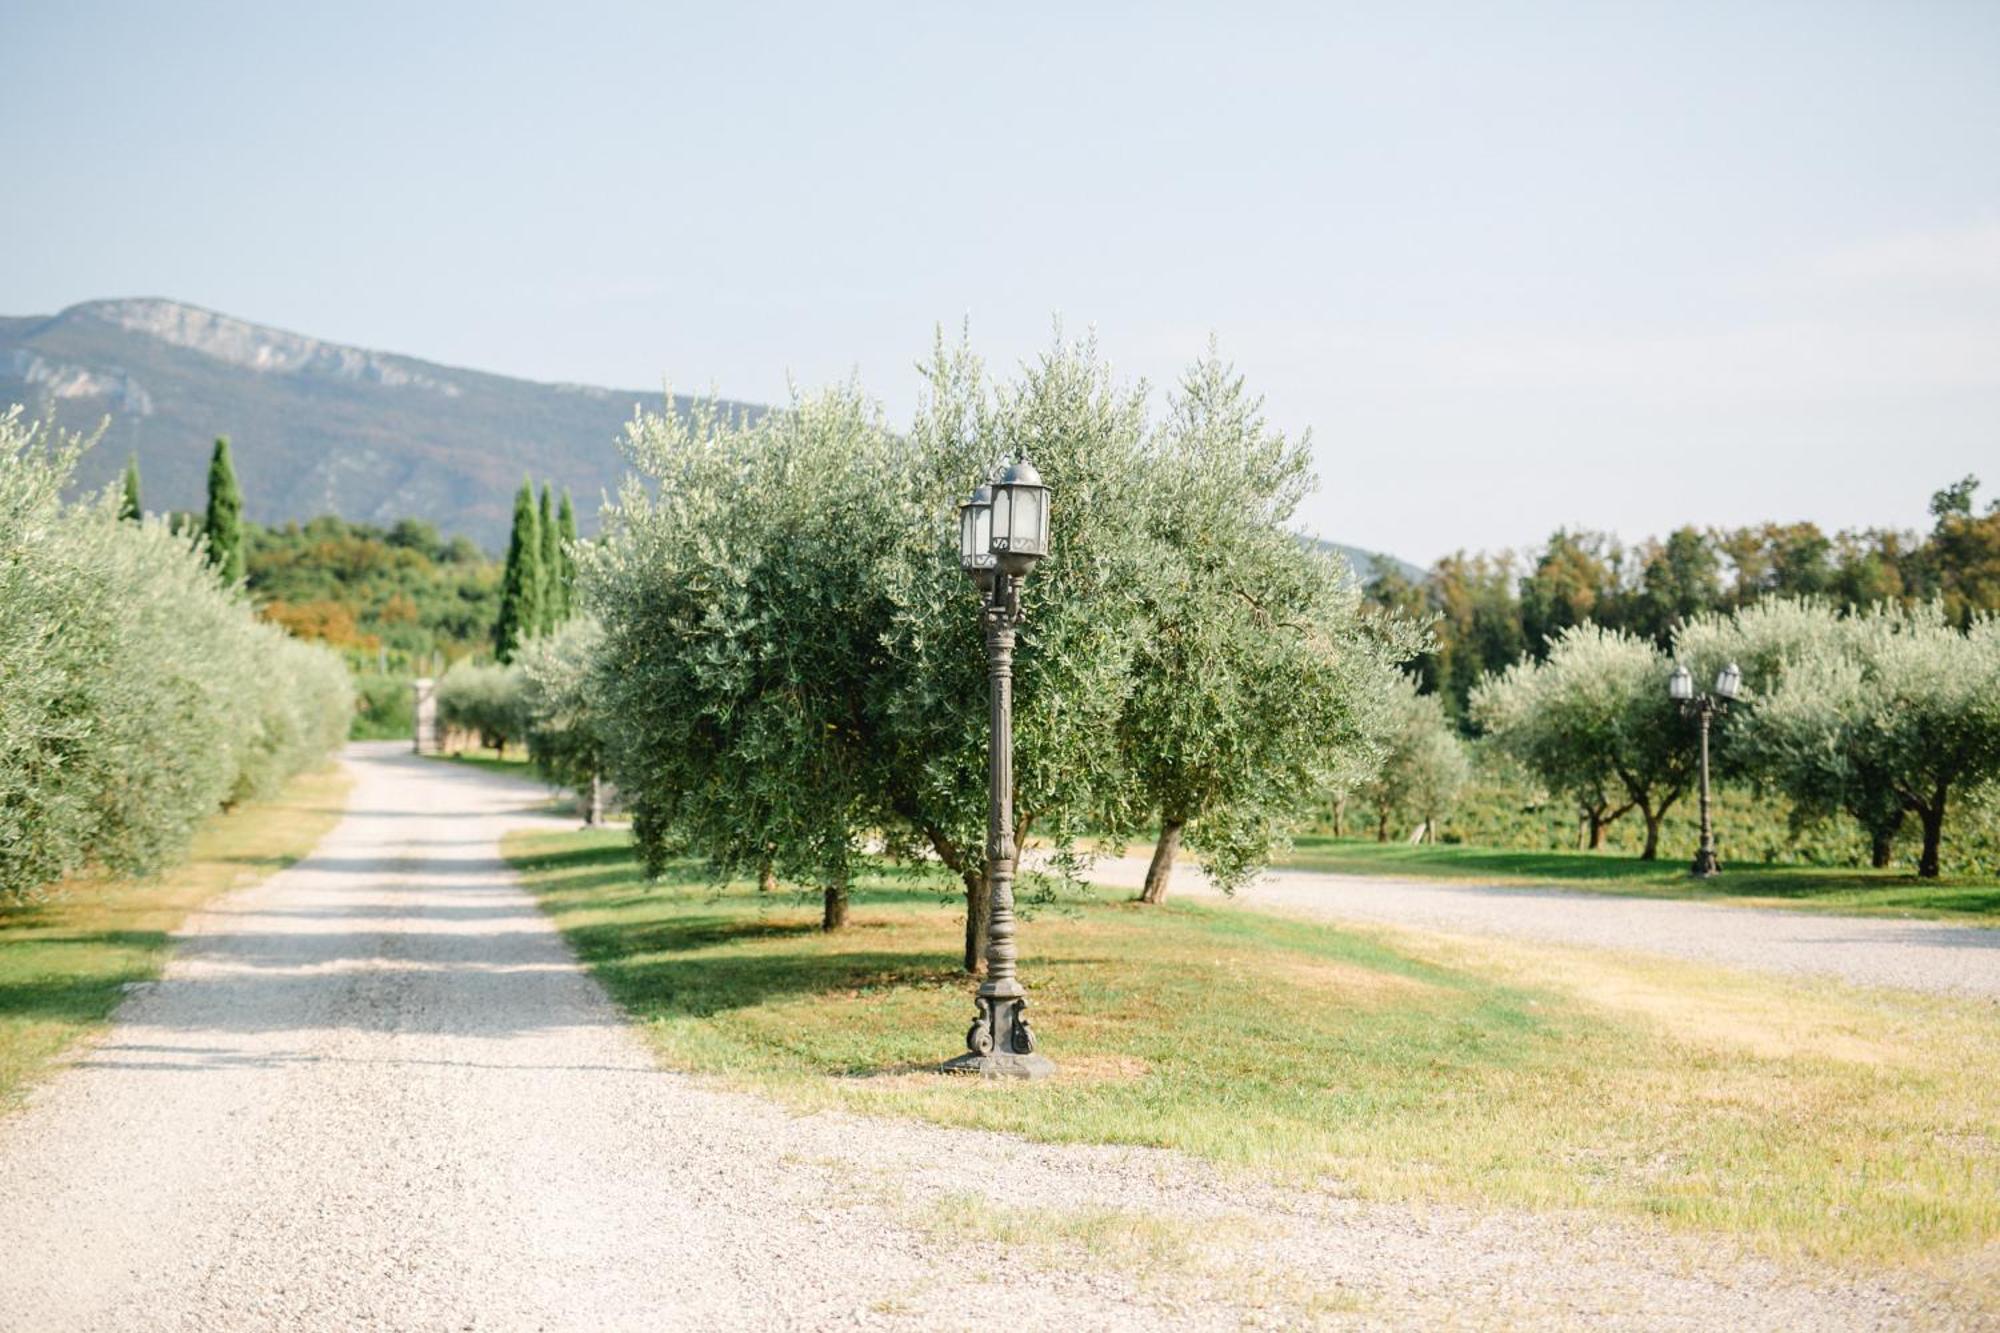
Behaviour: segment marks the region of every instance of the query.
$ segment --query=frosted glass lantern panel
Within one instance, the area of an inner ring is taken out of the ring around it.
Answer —
[[[984,567],[992,563],[993,505],[980,505],[973,508],[974,528],[972,540],[976,566]]]
[[[1024,487],[1014,493],[1011,515],[1010,538],[1016,546],[1037,551],[1042,549],[1045,543],[1045,516],[1042,491]]]

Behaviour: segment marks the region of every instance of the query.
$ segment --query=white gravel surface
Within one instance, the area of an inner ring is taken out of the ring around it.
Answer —
[[[0,1125],[0,1330],[323,1329],[1040,1328],[1533,1326],[1798,1329],[1973,1325],[1911,1285],[1776,1267],[1699,1243],[1588,1219],[1362,1205],[1326,1189],[1287,1191],[1160,1152],[1035,1145],[1002,1136],[830,1114],[806,1116],[661,1070],[496,857],[506,829],[554,821],[526,784],[369,745],[348,751],[357,779],[348,816],[311,858],[197,916],[164,980],[131,998],[115,1025]],[[954,1223],[987,1207],[1162,1216],[1188,1248],[1146,1263],[1143,1247],[1115,1261],[1058,1246],[1002,1245]]]
[[[1513,887],[1324,873],[1282,868],[1268,871],[1232,900],[1246,910],[1275,909],[1327,919],[1648,952],[1750,970],[1836,978],[1856,984],[2000,998],[2000,929],[1920,920],[1899,920],[1528,887]],[[1097,862],[1089,877],[1098,883],[1136,890],[1143,882],[1147,861],[1131,856]],[[1220,898],[1195,865],[1183,861],[1175,866],[1169,892]]]

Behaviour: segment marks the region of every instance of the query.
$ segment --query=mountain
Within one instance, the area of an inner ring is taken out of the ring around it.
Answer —
[[[138,456],[148,510],[198,510],[204,503],[208,459],[215,436],[228,435],[249,518],[268,525],[327,515],[386,526],[403,517],[420,518],[497,551],[506,543],[513,494],[525,473],[572,489],[582,522],[594,526],[599,492],[614,490],[624,468],[615,442],[637,407],[661,408],[662,394],[508,378],[315,339],[169,300],[142,298],[86,302],[45,317],[0,317],[0,406],[22,402],[29,413],[87,433],[109,418],[105,437],[79,465],[78,484],[89,489],[114,481],[132,452]],[[1343,553],[1364,580],[1384,561],[1418,580],[1423,572],[1388,556],[1321,542]],[[725,402],[724,408],[759,413],[758,406]]]
[[[1323,539],[1313,539],[1313,544],[1321,549],[1337,553],[1344,557],[1359,579],[1365,582],[1380,573],[1394,571],[1411,583],[1421,583],[1426,576],[1426,570],[1392,555],[1376,552]]]
[[[108,483],[137,452],[148,509],[194,509],[204,501],[207,459],[215,436],[229,435],[249,518],[268,524],[334,513],[351,520],[386,524],[403,517],[422,518],[498,550],[506,540],[513,493],[525,473],[572,489],[582,518],[594,519],[599,491],[613,489],[624,468],[614,442],[637,407],[661,408],[662,394],[520,380],[322,341],[166,299],[88,301],[50,317],[0,318],[0,405],[16,402],[71,429],[90,431],[109,417],[106,435],[78,469],[81,486]]]

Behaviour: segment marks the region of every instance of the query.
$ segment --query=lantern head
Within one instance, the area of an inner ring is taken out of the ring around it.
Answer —
[[[1011,575],[1025,575],[1035,561],[1049,554],[1050,540],[1049,492],[1031,463],[1021,459],[1005,469],[992,487],[990,550],[1002,570]]]
[[[970,497],[959,505],[960,563],[963,571],[976,578],[983,573],[990,575],[997,562],[992,549],[992,527],[993,505],[991,486],[981,485],[974,489]]]

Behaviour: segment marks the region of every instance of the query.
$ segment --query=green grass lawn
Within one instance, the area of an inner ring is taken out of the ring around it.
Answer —
[[[1460,845],[1420,845],[1323,836],[1300,836],[1285,867],[1342,874],[1400,876],[1514,885],[1537,885],[1860,914],[1959,920],[1990,924],[2000,922],[2000,879],[1993,876],[1953,876],[1925,882],[1904,871],[1759,864],[1724,864],[1723,873],[1709,880],[1693,879],[1683,858],[1646,862],[1634,856],[1609,853],[1530,851]]]
[[[28,1085],[74,1042],[101,1028],[123,997],[125,984],[156,978],[167,960],[172,933],[189,913],[220,894],[254,882],[302,858],[340,818],[350,779],[331,767],[295,779],[272,801],[248,803],[211,820],[197,833],[188,862],[156,878],[134,880],[79,878],[67,882],[44,904],[0,913],[0,1111],[13,1104]]]
[[[958,1049],[971,1014],[971,984],[954,966],[961,921],[935,891],[883,873],[858,880],[850,929],[821,934],[815,896],[709,883],[692,865],[645,884],[618,833],[516,834],[506,848],[553,918],[670,1066],[707,1073],[805,1108],[836,1107],[1016,1132],[1044,1140],[1153,1145],[1368,1197],[1596,1210],[1735,1237],[1769,1252],[1843,1261],[1921,1264],[1954,1273],[2000,1244],[2000,1018],[1991,1005],[1865,992],[1581,950],[1335,927],[1190,903],[1151,908],[1109,899],[1039,914],[1022,929],[1023,971],[1045,1047],[1062,1072],[1044,1083],[996,1085],[931,1072]]]
[[[539,776],[533,768],[526,747],[510,747],[498,754],[489,749],[460,751],[426,756],[444,762],[472,766],[517,777],[534,778]]]

